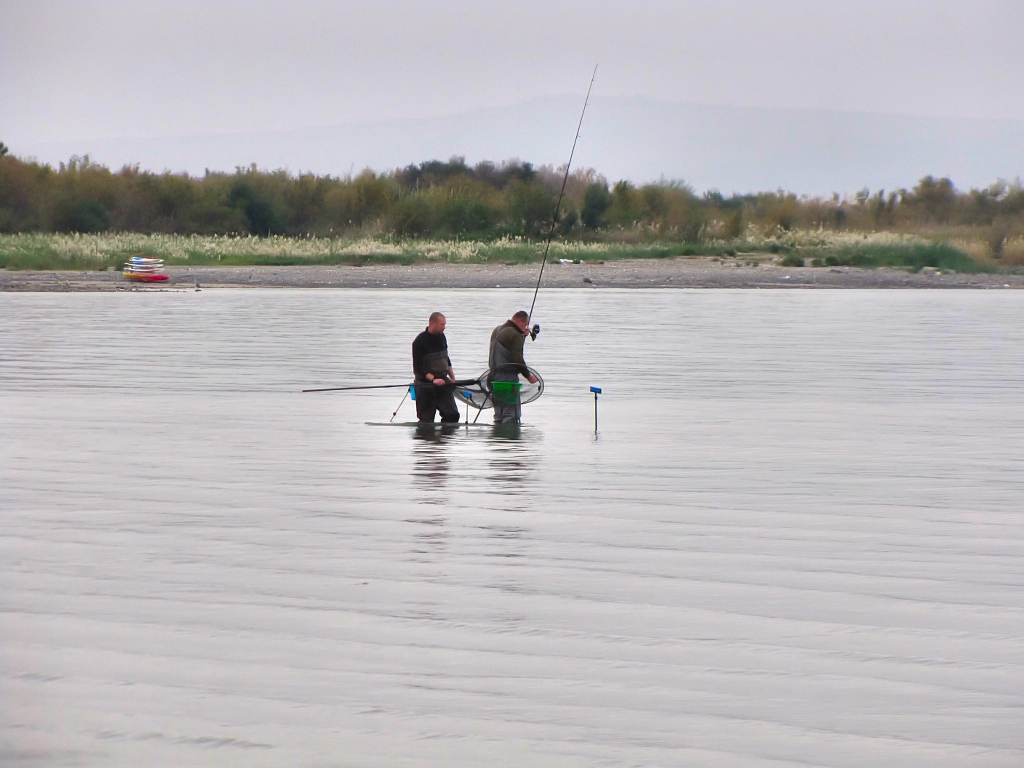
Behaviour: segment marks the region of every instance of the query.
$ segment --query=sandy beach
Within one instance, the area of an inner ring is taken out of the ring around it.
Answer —
[[[409,265],[388,264],[359,266],[197,267],[168,267],[169,281],[155,285],[130,283],[119,272],[33,271],[0,271],[0,291],[98,291],[177,290],[207,287],[272,288],[522,288],[535,286],[539,265],[429,263]],[[894,269],[783,267],[772,264],[750,266],[732,261],[705,259],[622,260],[603,263],[549,264],[543,275],[544,288],[784,288],[966,288],[989,289],[1024,288],[1024,275],[996,274],[959,274],[926,269],[916,274]]]

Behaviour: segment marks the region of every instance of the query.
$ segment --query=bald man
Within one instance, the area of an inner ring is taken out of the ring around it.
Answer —
[[[440,412],[442,422],[456,423],[461,419],[454,397],[454,387],[448,386],[454,379],[454,371],[449,357],[447,341],[445,336],[446,318],[441,312],[433,312],[428,319],[428,327],[413,340],[412,349],[417,417],[420,422],[434,422],[435,412]]]

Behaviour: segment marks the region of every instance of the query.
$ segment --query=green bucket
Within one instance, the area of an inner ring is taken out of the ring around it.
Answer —
[[[491,382],[491,387],[493,399],[496,405],[514,405],[518,402],[519,392],[521,385],[519,382],[499,382]]]

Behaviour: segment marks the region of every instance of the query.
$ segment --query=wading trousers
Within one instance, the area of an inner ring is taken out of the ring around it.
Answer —
[[[454,396],[454,388],[450,386],[439,387],[433,384],[416,384],[416,408],[418,420],[422,422],[435,422],[435,411],[440,413],[442,422],[456,422],[460,421],[460,415]]]

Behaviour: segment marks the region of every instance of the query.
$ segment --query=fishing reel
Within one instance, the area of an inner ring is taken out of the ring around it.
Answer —
[[[534,324],[532,328],[529,333],[531,340],[535,341],[540,332],[541,328],[539,324]]]

